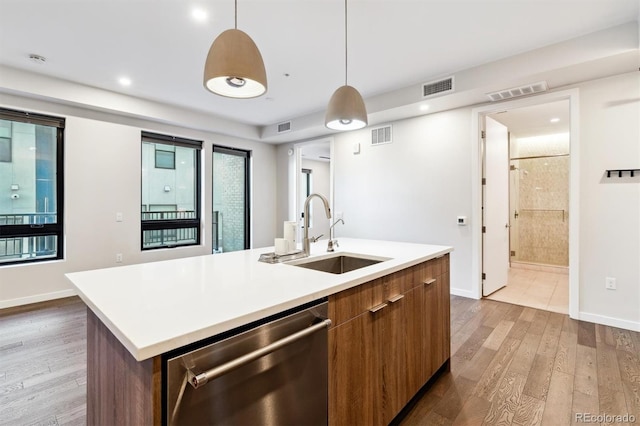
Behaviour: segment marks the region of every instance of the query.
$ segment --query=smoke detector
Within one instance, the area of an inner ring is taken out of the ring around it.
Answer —
[[[40,55],[36,54],[30,54],[29,57],[29,59],[35,63],[39,64],[43,64],[46,62],[46,58]]]

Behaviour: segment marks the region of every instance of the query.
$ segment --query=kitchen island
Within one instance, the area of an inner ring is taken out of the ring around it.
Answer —
[[[441,340],[438,345],[442,352],[433,363],[439,367],[448,362],[448,254],[453,248],[444,246],[352,239],[343,238],[337,252],[371,256],[388,260],[343,274],[333,274],[285,264],[270,264],[258,262],[260,255],[273,249],[267,248],[179,259],[75,273],[67,275],[88,307],[88,351],[87,416],[88,424],[162,424],[162,355],[169,352],[321,298],[329,297],[329,316],[334,322],[333,330],[348,330],[354,319],[360,320],[365,317],[356,305],[344,306],[349,300],[372,305],[363,307],[369,309],[382,304],[377,301],[398,299],[400,295],[411,300],[417,312],[433,303],[433,314],[446,315],[446,326],[441,324],[432,330],[428,324],[414,329],[416,338],[427,335]],[[445,284],[437,289],[441,297],[446,291],[446,301],[428,301],[424,294],[412,293],[420,286],[429,287],[439,282]],[[330,368],[346,368],[345,360],[331,359],[332,345],[341,337],[329,331]],[[318,258],[326,256],[326,242],[320,241],[312,245],[311,257]],[[430,358],[418,360],[420,371],[432,373]],[[387,418],[374,413],[376,424]],[[378,331],[388,332],[391,322]],[[333,408],[330,389],[330,413]],[[393,309],[387,317],[394,319]]]

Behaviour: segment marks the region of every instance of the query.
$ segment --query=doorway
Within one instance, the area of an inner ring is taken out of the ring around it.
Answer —
[[[294,201],[295,218],[298,224],[298,233],[302,230],[304,223],[304,202],[311,193],[318,193],[324,196],[329,200],[330,206],[333,210],[333,165],[332,161],[333,139],[322,139],[314,141],[306,142],[295,145],[296,159],[296,187]],[[309,230],[309,236],[320,237],[328,240],[330,223],[325,214],[323,205],[319,199],[313,198],[310,205]],[[302,241],[301,235],[297,235],[297,241]]]
[[[250,235],[249,170],[250,151],[213,145],[213,179],[212,246],[212,253],[218,253],[250,249]]]
[[[562,313],[570,313],[570,271],[572,254],[569,249],[570,241],[571,205],[575,205],[577,195],[570,190],[570,178],[578,170],[572,170],[571,147],[571,99],[566,97],[558,100],[495,110],[483,115],[487,140],[483,140],[482,155],[483,175],[504,176],[499,184],[488,179],[482,189],[483,208],[482,259],[482,297]],[[496,150],[489,142],[493,121],[507,130],[506,147],[501,147],[500,160],[490,159]],[[496,226],[496,217],[505,218],[504,226]],[[500,173],[491,172],[490,167],[499,167]],[[490,227],[486,226],[492,219],[495,223]],[[496,284],[495,277],[503,281]]]

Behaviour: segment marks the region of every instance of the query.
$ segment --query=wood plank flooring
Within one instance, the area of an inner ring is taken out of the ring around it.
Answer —
[[[451,296],[451,314],[452,348],[451,371],[442,375],[418,397],[399,422],[402,426],[423,425],[573,425],[584,423],[587,415],[634,416],[636,424],[640,422],[640,333],[570,319],[567,315],[490,300],[476,300]],[[622,419],[608,418],[599,424],[630,424]]]
[[[86,425],[86,306],[77,298],[69,298],[22,308],[12,308],[0,312],[0,425]]]
[[[399,423],[403,425],[577,425],[576,413],[619,415],[630,414],[640,423],[640,333],[573,320],[566,315],[489,300],[476,300],[451,296],[451,316],[452,348],[451,371],[443,374],[418,397]],[[70,298],[29,307],[0,311],[0,425],[84,425],[86,420],[86,308],[78,298]]]

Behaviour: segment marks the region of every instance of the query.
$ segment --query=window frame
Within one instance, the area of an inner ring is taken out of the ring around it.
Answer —
[[[56,256],[51,256],[20,259],[0,263],[0,268],[9,265],[22,264],[58,260],[64,259],[64,138],[65,118],[9,109],[0,107],[0,119],[56,128],[56,141],[55,145],[56,153],[56,223],[8,225],[0,225],[0,238],[22,238],[56,236]]]
[[[141,152],[144,142],[163,144],[189,148],[196,150],[195,157],[195,204],[194,208],[196,217],[191,219],[177,219],[143,220],[142,209],[140,219],[141,224],[140,245],[142,251],[146,251],[160,249],[186,247],[200,245],[202,236],[202,216],[201,212],[202,200],[201,182],[202,174],[202,161],[203,141],[195,140],[143,131],[141,133]],[[196,232],[195,242],[186,244],[166,244],[150,247],[144,247],[144,237],[145,231],[164,231],[184,229],[194,228]],[[140,188],[143,188],[143,176],[141,172]],[[148,205],[147,212],[151,211]]]

